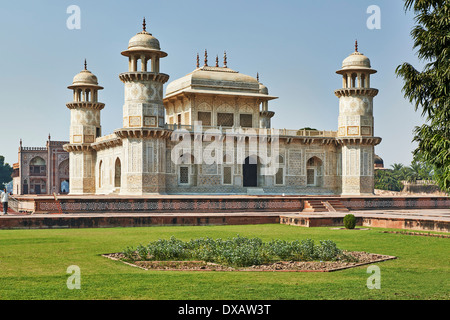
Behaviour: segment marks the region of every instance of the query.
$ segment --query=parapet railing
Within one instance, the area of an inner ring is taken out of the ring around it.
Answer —
[[[47,148],[45,147],[21,147],[21,150],[26,151],[47,151]]]
[[[229,132],[240,133],[245,134],[268,135],[273,135],[277,134],[280,136],[293,136],[316,137],[337,137],[337,131],[330,131],[310,130],[302,129],[298,130],[292,129],[276,129],[237,127],[208,126],[181,125],[177,124],[166,124],[164,128],[171,130],[185,130],[189,132],[197,132],[200,127],[203,132],[210,130],[217,130],[221,133],[225,134]]]
[[[16,212],[19,212],[19,206],[20,202],[12,196],[10,195],[8,199],[8,207],[9,207]]]

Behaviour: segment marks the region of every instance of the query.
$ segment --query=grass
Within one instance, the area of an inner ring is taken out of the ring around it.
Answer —
[[[294,300],[307,299],[443,299],[449,299],[449,238],[442,238],[385,233],[379,232],[387,229],[355,230],[333,230],[329,228],[306,228],[283,225],[249,225],[241,226],[163,227],[135,228],[29,230],[0,230],[0,299],[52,300],[63,299],[225,299],[245,300],[286,299]],[[327,239],[333,240],[339,248],[354,251],[362,251],[397,256],[399,259],[378,263],[381,273],[381,289],[369,290],[365,284],[368,278],[367,265],[331,273],[213,272],[147,271],[104,258],[101,254],[119,252],[128,246],[135,246],[162,238],[167,239],[173,236],[186,241],[200,237],[222,238],[237,236],[257,237],[265,241],[280,239],[291,241],[310,238],[316,241]],[[66,283],[69,275],[66,271],[70,265],[77,265],[81,271],[81,290],[68,290]]]

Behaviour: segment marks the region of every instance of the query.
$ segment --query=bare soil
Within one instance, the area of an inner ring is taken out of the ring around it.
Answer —
[[[141,268],[147,270],[185,271],[269,271],[274,272],[278,271],[291,272],[330,272],[373,263],[394,259],[397,257],[363,252],[352,251],[354,252],[344,251],[345,254],[353,258],[356,262],[340,261],[280,261],[269,264],[257,265],[242,268],[226,266],[214,263],[202,261],[142,261],[126,262],[122,253],[105,254],[104,256],[111,259],[121,261],[129,265]]]

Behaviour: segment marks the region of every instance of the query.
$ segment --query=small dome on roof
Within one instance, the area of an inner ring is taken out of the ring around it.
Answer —
[[[128,45],[128,49],[122,52],[122,55],[129,56],[135,53],[156,53],[160,57],[166,57],[168,53],[161,51],[160,44],[159,40],[150,33],[146,31],[146,26],[145,19],[144,17],[143,23],[143,27],[142,31],[138,33],[130,39]]]
[[[343,61],[342,65],[342,69],[350,68],[355,67],[362,68],[366,68],[370,69],[371,67],[370,61],[368,57],[359,52],[354,52]]]
[[[267,95],[269,94],[268,89],[266,86],[261,83],[259,85],[259,92],[263,94],[267,94]]]
[[[358,44],[356,40],[355,45],[355,52],[354,52],[344,59],[342,63],[342,67],[340,70],[336,71],[336,73],[341,74],[345,74],[350,70],[357,70],[364,71],[367,73],[372,74],[377,72],[376,70],[372,69],[371,68],[371,63],[369,58],[363,54],[359,52],[358,51]]]
[[[98,89],[102,89],[104,88],[98,85],[98,80],[97,78],[91,71],[87,70],[87,66],[86,59],[84,63],[84,68],[81,72],[74,76],[72,84],[67,88],[71,89],[82,86],[95,87]]]
[[[88,70],[84,69],[86,70],[83,70],[79,73],[73,78],[73,85],[81,86],[84,85],[98,85],[98,82],[97,77]]]
[[[376,164],[383,165],[384,163],[383,159],[379,156],[378,155],[374,155],[374,163]]]
[[[148,50],[148,49],[155,50],[160,50],[160,45],[159,40],[152,36],[152,34],[151,34],[146,31],[141,31],[143,32],[140,32],[134,36],[129,40],[128,49],[135,50],[145,49]]]

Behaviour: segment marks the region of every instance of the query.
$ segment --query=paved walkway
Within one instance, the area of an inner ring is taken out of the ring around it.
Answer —
[[[372,216],[370,217],[399,218],[420,219],[433,220],[446,221],[450,221],[450,209],[405,209],[391,210],[387,209],[385,210],[358,210],[347,212],[316,212],[300,213],[301,216],[306,217],[344,217],[346,214],[351,213],[357,217]],[[287,216],[298,216],[298,214],[287,213],[283,213],[280,215]]]

